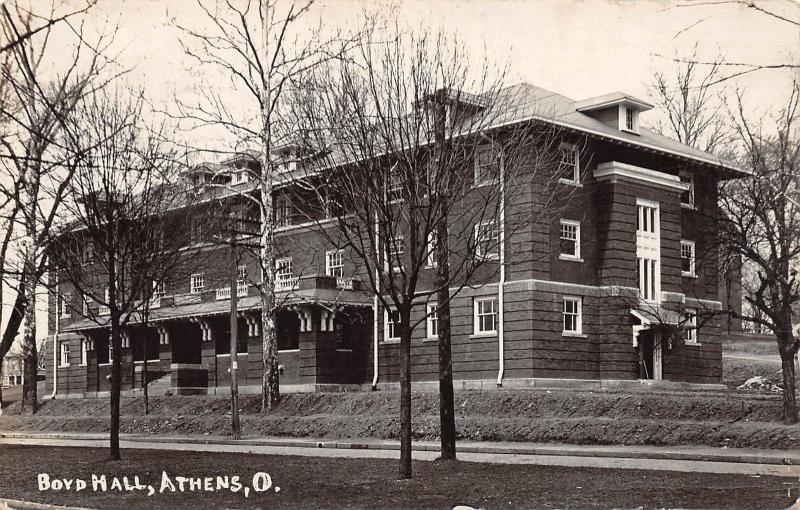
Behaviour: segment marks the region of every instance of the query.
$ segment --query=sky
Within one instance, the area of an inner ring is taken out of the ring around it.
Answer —
[[[469,51],[509,65],[509,83],[525,81],[579,100],[620,90],[651,101],[648,87],[655,71],[668,72],[675,67],[670,57],[689,55],[696,44],[699,58],[761,64],[800,63],[800,31],[797,26],[756,11],[739,2],[716,0],[693,2],[687,0],[637,1],[585,0],[512,0],[430,1],[408,0],[395,2],[401,24],[413,27],[426,26],[454,33]],[[198,80],[198,71],[183,52],[176,23],[201,28],[208,22],[194,0],[101,0],[92,10],[86,25],[91,32],[117,26],[114,48],[121,66],[131,71],[124,77],[128,84],[142,88],[155,107],[169,108],[176,95],[186,94]],[[763,70],[726,84],[744,90],[753,115],[779,108],[798,72]],[[321,21],[326,30],[352,26],[364,10],[371,11],[387,6],[377,2],[334,0],[317,2],[312,8],[309,27]],[[794,20],[800,20],[800,2],[776,0],[757,2],[758,6]],[[47,305],[42,292],[38,337],[46,332],[44,310]],[[660,114],[654,111],[643,114],[643,123],[654,123]],[[49,0],[33,0],[34,8],[49,5]],[[79,4],[74,0],[67,0],[67,6]]]

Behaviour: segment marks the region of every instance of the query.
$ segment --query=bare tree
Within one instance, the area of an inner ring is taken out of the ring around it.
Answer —
[[[176,184],[181,166],[176,163],[175,154],[162,140],[166,131],[163,125],[147,122],[141,95],[125,91],[124,98],[97,93],[85,98],[80,105],[80,125],[83,129],[75,142],[81,147],[90,147],[82,152],[68,186],[70,200],[64,203],[65,228],[49,243],[49,257],[60,285],[69,287],[85,306],[72,305],[76,311],[102,326],[109,327],[112,358],[111,388],[110,457],[119,461],[120,369],[123,329],[128,325],[142,321],[142,315],[161,282],[172,279],[181,268],[181,250],[187,243],[184,226],[190,209],[186,205],[187,190]]]
[[[795,82],[784,109],[768,122],[750,120],[745,113],[742,94],[737,94],[737,104],[734,114],[735,127],[742,150],[741,164],[751,175],[747,178],[725,182],[720,188],[720,205],[725,217],[722,239],[729,251],[739,255],[754,268],[757,278],[756,288],[744,297],[754,312],[739,318],[764,326],[775,334],[782,364],[784,417],[785,424],[795,424],[798,420],[795,387],[796,377],[793,360],[800,347],[800,340],[793,335],[793,305],[800,300],[800,285],[797,262],[800,252],[800,142],[798,136],[798,104],[800,100],[800,84]]]
[[[2,265],[2,283],[14,287],[15,299],[0,344],[0,361],[8,351],[24,323],[23,347],[26,357],[23,396],[23,412],[35,412],[37,404],[36,369],[38,358],[35,342],[35,291],[45,271],[46,261],[43,242],[50,232],[81,151],[70,141],[73,133],[70,117],[78,100],[88,92],[103,86],[110,77],[105,75],[109,62],[103,55],[112,39],[103,34],[90,44],[84,39],[82,25],[75,26],[65,18],[83,13],[86,9],[80,9],[65,17],[55,14],[55,5],[44,16],[16,5],[10,10],[5,4],[2,9],[2,30],[4,39],[11,42],[4,46],[4,65],[0,67],[2,95],[0,103],[0,170],[3,175],[0,199],[2,205],[3,233],[0,254]],[[77,39],[57,73],[46,74],[44,62],[52,56],[51,29],[67,23]],[[49,22],[39,25],[44,20],[59,20],[58,26]],[[74,148],[74,152],[64,151],[66,147]]]
[[[485,60],[472,67],[460,44],[441,33],[404,33],[398,30],[391,34],[371,33],[347,59],[313,69],[297,86],[292,117],[302,146],[311,152],[303,161],[304,173],[293,185],[314,190],[317,200],[306,204],[306,214],[329,243],[349,250],[360,266],[359,276],[366,280],[375,296],[374,313],[387,312],[389,337],[399,338],[401,478],[411,478],[411,340],[414,330],[430,318],[436,318],[439,343],[440,410],[443,458],[455,458],[455,432],[450,341],[449,303],[465,286],[481,286],[503,272],[512,255],[514,234],[557,213],[554,172],[559,155],[554,131],[547,123],[519,122],[522,117],[539,115],[525,85],[505,87],[505,68],[496,69]],[[422,318],[411,317],[414,306],[425,306]],[[488,313],[488,322],[503,319]],[[537,179],[539,195],[531,192]]]
[[[279,107],[282,96],[294,76],[322,62],[337,57],[350,45],[349,40],[337,34],[322,37],[321,23],[315,27],[308,22],[313,1],[279,5],[270,1],[244,0],[222,4],[198,1],[208,26],[204,28],[179,27],[185,37],[182,43],[186,54],[200,66],[214,72],[221,72],[232,81],[238,99],[248,103],[240,110],[230,105],[227,93],[204,85],[196,91],[202,101],[178,101],[179,116],[194,127],[210,127],[220,129],[232,138],[237,152],[249,149],[259,154],[259,168],[247,170],[250,178],[259,184],[252,196],[258,205],[261,219],[259,260],[263,279],[260,283],[263,355],[262,410],[272,410],[280,401],[276,324],[274,231],[272,194],[275,168],[280,163],[274,148],[287,144],[286,129],[282,129]]]

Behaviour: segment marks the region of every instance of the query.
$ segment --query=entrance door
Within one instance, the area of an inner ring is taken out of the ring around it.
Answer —
[[[663,378],[662,365],[662,359],[661,336],[660,332],[655,331],[648,329],[640,332],[638,336],[639,366],[639,379],[654,379],[659,380]]]

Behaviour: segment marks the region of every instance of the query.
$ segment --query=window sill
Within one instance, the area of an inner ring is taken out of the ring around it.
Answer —
[[[588,335],[586,334],[576,332],[562,331],[562,337],[583,338],[588,338]]]
[[[438,341],[438,336],[425,336],[427,337],[423,338],[423,342],[434,342]]]
[[[568,261],[584,263],[584,259],[578,257],[562,254],[559,255],[559,260],[563,260]]]
[[[60,369],[67,368],[71,367],[70,366],[69,364],[63,365],[64,364],[60,364],[56,367]]]
[[[300,349],[298,348],[294,349],[290,349],[278,350],[278,353],[290,353],[299,352]]]
[[[699,342],[695,341],[696,342],[684,342],[684,345],[694,347],[701,346],[703,345]]]
[[[98,366],[101,367],[110,366],[114,363],[113,362],[109,362],[107,363],[99,363]]]
[[[697,279],[698,277],[699,276],[695,273],[693,273],[681,272],[681,276],[687,278],[692,278]]]
[[[336,352],[353,352],[353,349],[351,348],[338,348],[337,347]]]
[[[85,367],[88,365],[85,363],[81,363],[77,366],[81,367]]]
[[[387,340],[385,339],[380,342],[382,344],[390,344],[388,345],[398,344],[400,343],[400,339],[399,338],[397,339],[391,339]]]
[[[147,360],[147,363],[156,363],[162,361],[159,359],[150,359],[152,360]],[[134,361],[134,365],[135,364],[143,365],[144,363],[145,362],[140,360],[138,361]]]
[[[571,180],[563,178],[559,178],[559,183],[576,187],[581,188],[583,187],[583,183],[579,182],[580,181]]]
[[[681,202],[681,204],[680,205],[682,209],[693,210],[697,210],[697,208],[695,204],[690,204]]]
[[[475,339],[488,338],[497,337],[497,331],[491,331],[493,332],[488,332],[476,333],[469,336],[470,339]]]
[[[216,354],[216,357],[230,357],[230,354],[228,353],[224,353],[226,354]],[[246,353],[237,353],[237,356],[245,356],[249,353],[244,352]]]

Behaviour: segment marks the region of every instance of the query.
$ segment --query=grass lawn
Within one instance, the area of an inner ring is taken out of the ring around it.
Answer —
[[[459,503],[484,508],[702,508],[771,509],[786,508],[800,496],[800,484],[794,480],[769,477],[533,466],[495,465],[460,462],[414,462],[415,478],[409,481],[396,481],[397,462],[393,460],[365,459],[344,459],[134,450],[123,450],[124,461],[111,463],[106,460],[107,451],[102,449],[3,446],[0,455],[0,495],[6,498],[98,508],[161,508],[168,509],[227,508],[451,508]],[[269,473],[274,487],[264,492],[250,492],[247,498],[242,492],[194,490],[178,491],[177,477],[209,477],[238,475],[248,487],[257,471]],[[91,485],[92,474],[105,476],[110,486],[112,477],[138,477],[142,485],[153,484],[156,493],[148,497],[147,491],[93,491]],[[51,478],[61,477],[86,480],[88,487],[82,491],[39,492],[37,482],[38,473],[48,473]],[[162,471],[166,471],[177,489],[159,493]]]

